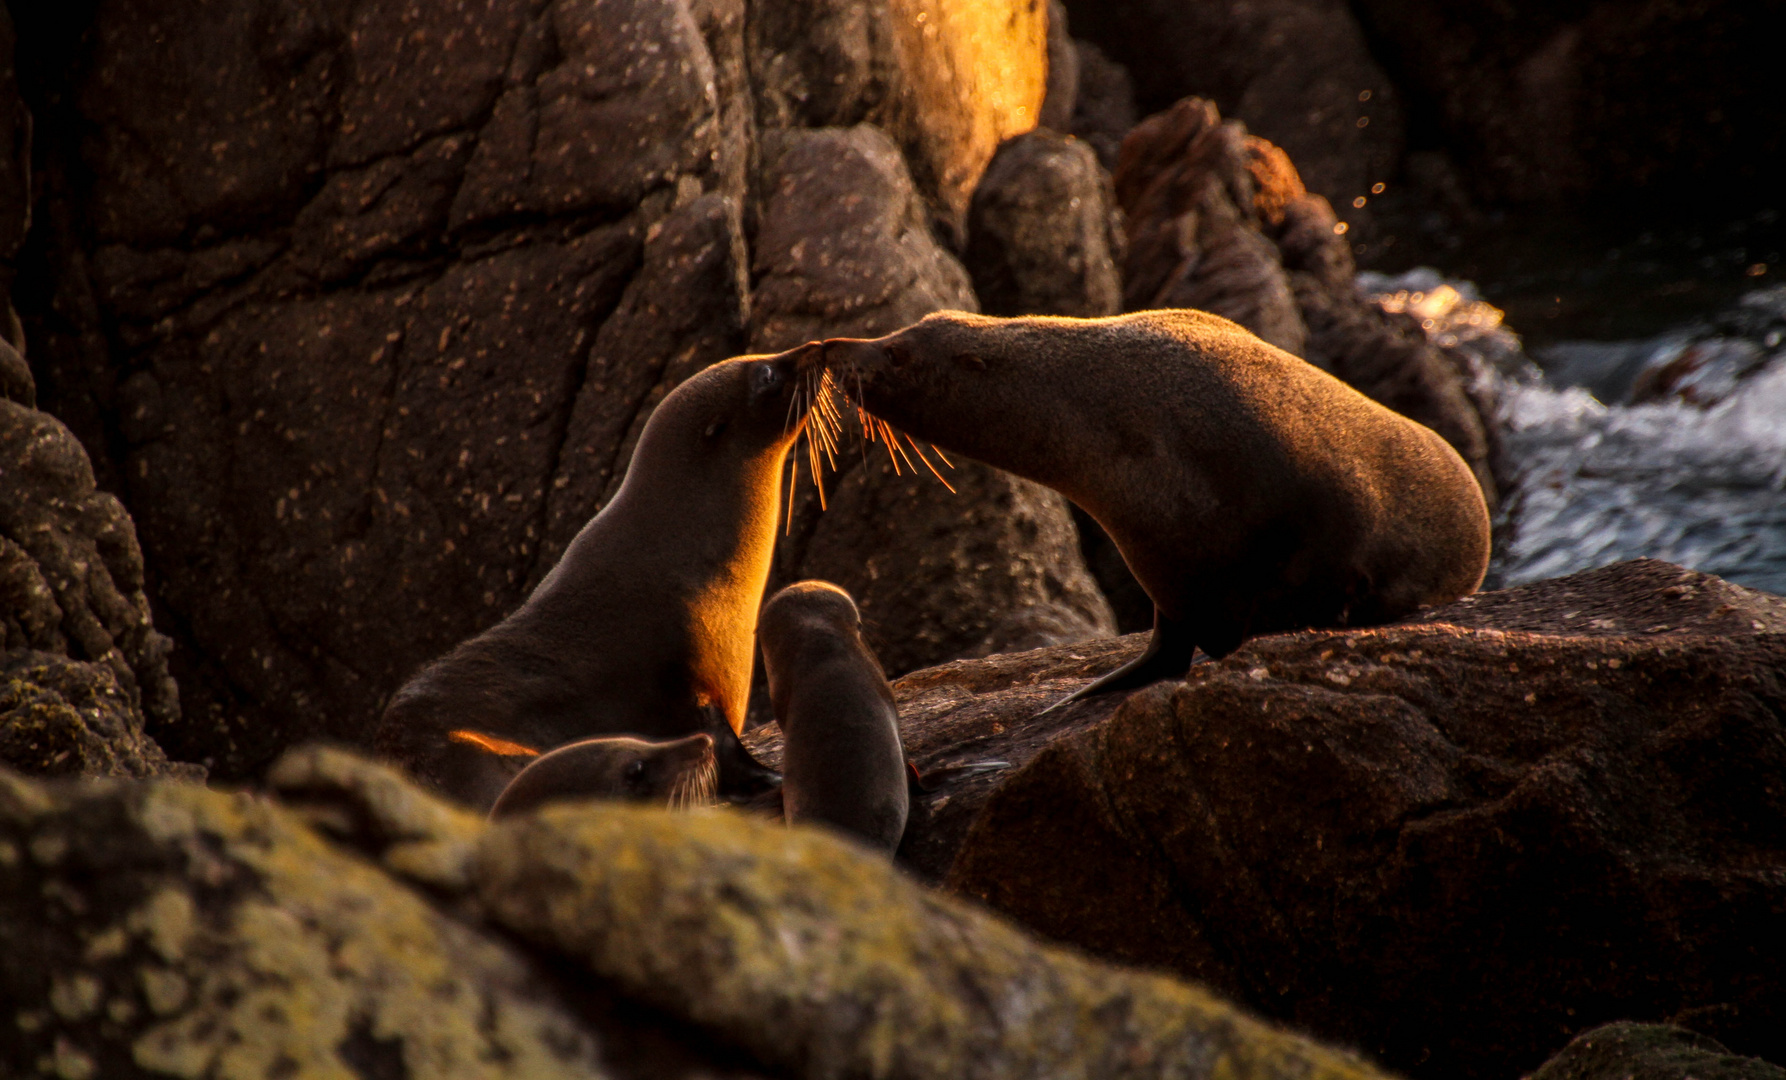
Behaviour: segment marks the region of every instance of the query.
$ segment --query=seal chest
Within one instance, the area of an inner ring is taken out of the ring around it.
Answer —
[[[1066,700],[1184,675],[1196,648],[1220,658],[1253,634],[1309,627],[1381,623],[1475,591],[1486,571],[1491,527],[1482,493],[1461,457],[1433,431],[1376,403],[1339,380],[1222,318],[1194,310],[1157,310],[1110,318],[994,317],[944,311],[880,339],[829,339],[822,349],[838,385],[869,412],[924,440],[1057,489],[1103,525],[1155,606],[1155,629],[1146,653]]]
[[[762,609],[758,630],[772,704],[783,734],[783,811],[788,823],[822,824],[892,853],[899,846],[909,810],[908,773],[892,693],[879,663],[861,637],[859,612],[847,591],[824,581],[803,581],[779,591]]]
[[[783,461],[802,429],[821,370],[816,343],[774,356],[744,357],[717,363],[686,380],[664,399],[645,425],[616,496],[575,537],[559,562],[517,611],[419,672],[392,698],[381,723],[375,747],[425,783],[476,808],[489,809],[525,760],[499,749],[511,745],[548,749],[591,736],[620,734],[668,740],[702,732],[714,740],[721,792],[739,796],[770,788],[776,776],[750,758],[740,742],[751,677],[753,632],[773,553]]]

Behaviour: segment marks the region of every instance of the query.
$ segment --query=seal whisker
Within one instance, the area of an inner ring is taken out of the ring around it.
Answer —
[[[915,440],[914,441],[908,432],[905,436],[913,451],[939,481],[952,494],[956,494],[956,489],[944,478],[940,474],[924,455]]]
[[[933,443],[930,443],[931,448],[943,462],[945,466],[954,469],[955,467],[940,448]]]

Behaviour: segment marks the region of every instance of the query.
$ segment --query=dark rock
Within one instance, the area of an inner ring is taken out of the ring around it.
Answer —
[[[1499,445],[1470,391],[1471,375],[1429,342],[1417,319],[1388,312],[1360,295],[1354,283],[1356,269],[1345,231],[1322,196],[1308,193],[1287,153],[1231,121],[1223,122],[1211,102],[1189,98],[1141,123],[1125,140],[1114,183],[1126,216],[1129,244],[1123,271],[1126,309],[1185,306],[1201,308],[1231,319],[1269,341],[1332,372],[1374,400],[1428,426],[1448,441],[1475,473],[1492,511],[1498,501],[1494,465]]]
[[[1272,344],[1301,356],[1308,337],[1275,247],[1260,233],[1244,129],[1236,123],[1223,123],[1213,104],[1191,98],[1142,122],[1124,141],[1115,176],[1115,190],[1127,218],[1128,250],[1123,269],[1125,310],[1190,306],[1228,317]]]
[[[16,37],[10,11],[0,7],[0,343],[8,344],[15,350],[23,350],[25,346],[22,330],[12,307],[12,291],[17,255],[30,226],[32,193],[31,172],[31,144],[32,118],[20,96],[14,61]],[[0,354],[0,398],[14,395],[14,376],[5,357]],[[34,402],[14,397],[29,407]]]
[[[1786,1069],[1752,1057],[1738,1056],[1714,1039],[1673,1025],[1615,1022],[1581,1034],[1531,1075],[1531,1080],[1786,1080]]]
[[[62,656],[29,650],[0,652],[0,764],[34,776],[163,777],[203,781],[206,770],[195,764],[169,762],[160,747],[143,733],[143,716],[135,701],[118,684],[113,669],[102,663],[74,661]]]
[[[1122,256],[1123,230],[1109,178],[1086,143],[1040,128],[1002,143],[975,191],[968,218],[968,241],[962,258],[986,313],[1004,316],[1035,314],[1093,317],[1118,314],[1123,295],[1115,261]]]
[[[1087,41],[1075,40],[1073,44],[1078,58],[1078,90],[1069,132],[1092,146],[1106,170],[1115,170],[1121,141],[1136,124],[1138,116],[1132,83],[1126,68],[1107,57],[1101,49]]]
[[[1346,203],[1369,192],[1373,183],[1392,179],[1403,153],[1405,123],[1401,99],[1373,56],[1355,17],[1344,0],[1266,0],[1262,2],[1185,4],[1166,0],[1068,0],[1074,30],[1130,69],[1143,111],[1155,112],[1188,95],[1208,98],[1257,133],[1289,151],[1314,190]]]
[[[1448,605],[1405,625],[1260,637],[1222,661],[1195,665],[1189,679],[1036,716],[1037,709],[1135,654],[1141,635],[933,667],[895,682],[905,744],[922,771],[995,758],[1012,768],[946,780],[915,801],[901,859],[1058,941],[1202,980],[1280,1020],[1355,1045],[1416,1076],[1507,1076],[1536,1067],[1572,1034],[1616,1018],[1661,1019],[1705,1009],[1738,1009],[1750,1032],[1786,1032],[1772,980],[1786,957],[1770,930],[1782,902],[1779,867],[1786,863],[1786,624],[1779,601],[1679,568],[1644,560]],[[752,735],[764,759],[774,760],[773,728]],[[1771,1058],[1781,1049],[1765,1040],[1741,1050]]]
[[[771,589],[806,577],[834,581],[855,596],[879,659],[893,675],[950,658],[1096,637],[1113,629],[1108,607],[1084,568],[1067,502],[1055,492],[968,460],[942,470],[955,494],[928,473],[893,465],[883,446],[849,448],[823,476],[828,495],[824,510],[809,482],[797,494],[787,538],[779,545]],[[766,353],[825,336],[879,336],[937,310],[978,308],[965,271],[931,236],[924,209],[890,139],[871,126],[782,133],[766,138],[765,193],[755,248],[751,348]]]
[[[105,668],[110,677],[91,676],[89,690],[69,692],[107,698],[116,694],[141,725],[179,726],[181,714],[179,695],[168,669],[169,640],[154,630],[145,593],[143,559],[130,518],[116,498],[96,490],[88,456],[68,430],[50,416],[9,401],[0,401],[0,597],[5,639],[0,652],[31,650]]]
[[[1078,102],[1080,77],[1079,51],[1069,32],[1067,10],[1060,0],[1050,0],[1048,8],[1047,41],[1047,75],[1045,95],[1037,126],[1057,132],[1069,133]]]
[[[27,363],[17,350],[4,341],[0,341],[0,400],[7,400],[28,409],[35,408],[36,390],[34,378]]]
[[[1771,30],[1780,13],[1775,4],[1714,3],[1685,6],[1660,0],[1610,7],[1519,3],[1438,7],[1402,0],[1365,0],[1353,5],[1406,92],[1427,102],[1436,139],[1457,152],[1461,169],[1481,195],[1495,201],[1563,200],[1588,194],[1619,201],[1630,196],[1771,199],[1778,186],[1774,162],[1786,155],[1777,118],[1786,106],[1780,83],[1771,74],[1777,65]]]

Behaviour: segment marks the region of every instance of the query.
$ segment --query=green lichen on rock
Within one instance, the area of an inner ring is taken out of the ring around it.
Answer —
[[[310,744],[287,752],[270,770],[266,781],[285,803],[325,836],[353,846],[399,877],[438,890],[457,894],[470,890],[469,861],[472,846],[484,828],[483,819],[431,796],[390,767],[326,745]]]
[[[1674,1025],[1618,1022],[1592,1029],[1578,1036],[1530,1076],[1529,1080],[1786,1080],[1786,1070],[1757,1058],[1734,1055],[1724,1045],[1703,1035]]]
[[[442,913],[371,865],[332,847],[294,815],[260,798],[212,792],[194,785],[105,782],[38,784],[0,772],[0,1003],[0,1021],[12,1030],[0,1042],[0,1075],[126,1076],[153,1075],[218,1078],[412,1076],[443,1077],[602,1077],[595,1040],[572,1013],[544,992],[538,972],[515,952]]]
[[[144,733],[142,715],[129,695],[118,685],[113,669],[102,663],[77,661],[49,653],[25,650],[0,654],[0,761],[24,772],[40,776],[151,777],[203,780],[205,770],[196,764],[170,762],[158,745]]]
[[[1364,1080],[1381,1074],[1359,1060],[1257,1021],[1200,989],[1160,977],[1109,967],[1033,941],[990,914],[920,887],[887,863],[819,831],[782,828],[721,811],[676,814],[622,806],[564,806],[492,826],[478,845],[474,873],[490,916],[544,947],[568,954],[628,991],[719,1032],[775,1066],[809,1077],[1180,1077],[1204,1080]]]

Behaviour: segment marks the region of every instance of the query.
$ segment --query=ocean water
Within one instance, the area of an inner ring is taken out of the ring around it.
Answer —
[[[1468,371],[1503,434],[1503,521],[1490,581],[1503,587],[1550,578],[1641,556],[1663,559],[1776,594],[1786,594],[1786,287],[1751,293],[1731,308],[1644,340],[1556,343],[1528,356],[1511,330],[1471,286],[1423,269],[1392,277],[1360,274],[1360,289],[1381,306],[1418,316],[1429,337]]]

